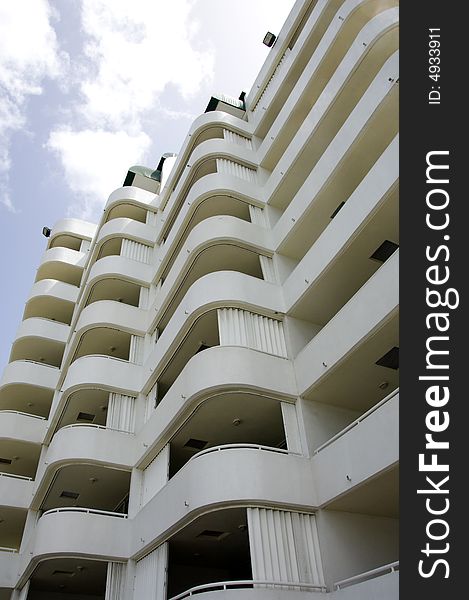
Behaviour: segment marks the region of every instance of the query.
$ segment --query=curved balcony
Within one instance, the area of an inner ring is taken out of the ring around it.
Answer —
[[[52,229],[49,241],[48,248],[61,247],[67,248],[78,251],[80,250],[82,239],[91,240],[96,232],[96,224],[73,218],[64,218],[55,223]]]
[[[332,196],[328,210],[329,216],[341,200],[346,200],[353,190],[360,182],[397,133],[398,129],[397,111],[398,91],[395,83],[398,78],[398,53],[394,53],[386,62],[347,118],[333,139],[328,138],[328,147],[318,145],[316,127],[321,120],[324,108],[324,103],[317,102],[279,161],[267,182],[265,191],[269,204],[284,209],[289,206],[281,218],[290,220],[299,218],[298,207],[294,213],[294,200],[288,205],[289,199],[293,197],[304,187],[308,187],[311,200],[325,186]],[[390,11],[389,21],[391,26],[396,17],[394,11]]]
[[[60,323],[70,324],[73,312],[78,296],[78,288],[76,286],[52,279],[43,279],[34,284],[26,303],[23,319],[38,317],[49,319],[54,319]]]
[[[0,409],[9,409],[44,416],[48,415],[54,391],[57,385],[60,373],[59,369],[40,363],[24,360],[20,360],[6,364],[0,383]]]
[[[218,346],[197,354],[189,360],[157,408],[153,416],[147,422],[138,435],[138,439],[141,444],[142,456],[139,460],[139,464],[145,461],[169,441],[174,432],[174,427],[178,428],[183,419],[206,399],[230,390],[241,393],[246,392],[256,393],[277,400],[294,399],[298,395],[291,362],[262,352],[240,347]],[[148,381],[145,387],[151,387]]]
[[[136,449],[134,435],[98,426],[76,424],[64,427],[56,432],[52,439],[44,459],[39,466],[37,480],[38,484],[33,505],[37,508],[60,468],[82,465],[92,465],[95,473],[99,466],[115,469],[130,471],[135,462]],[[77,476],[72,478],[66,477],[67,485],[79,487],[83,482],[88,483],[89,475],[81,477]],[[99,486],[94,485],[97,495]]]
[[[153,193],[134,186],[125,186],[115,190],[111,194],[106,203],[104,211],[104,222],[119,218],[126,218],[145,223],[148,210],[154,211],[157,209],[158,197]]]
[[[55,279],[76,286],[80,284],[82,274],[86,259],[86,254],[78,251],[60,247],[51,248],[44,253],[41,263],[38,269],[35,281],[37,282],[44,279]]]
[[[0,472],[0,490],[1,506],[8,507],[12,507],[20,509],[29,509],[34,491],[34,483],[31,477],[13,475],[15,474]]]
[[[102,356],[91,355],[81,357],[70,364],[61,387],[61,394],[51,415],[46,442],[50,441],[51,434],[55,429],[69,397],[76,391],[94,388],[136,396],[141,388],[141,379],[142,367],[124,360],[120,360],[109,356]]]
[[[193,121],[173,168],[170,176],[160,195],[160,208],[164,209],[167,202],[172,192],[178,184],[181,177],[185,170],[190,155],[197,146],[204,141],[219,137],[219,128],[225,128],[250,138],[251,134],[251,127],[249,123],[238,118],[221,111],[212,111],[201,115]]]
[[[178,212],[184,203],[191,188],[197,181],[206,175],[216,173],[216,159],[223,158],[227,158],[248,166],[253,169],[257,169],[257,159],[254,151],[220,139],[203,141],[194,149],[186,166],[185,172],[181,175],[180,179],[163,211],[162,218],[164,223],[159,236],[167,237],[169,231],[173,225]]]
[[[107,222],[101,227],[97,236],[94,250],[98,256],[102,247],[111,240],[124,237],[130,239],[149,245],[153,246],[156,235],[156,231],[154,227],[129,218],[117,217]]]
[[[15,586],[17,582],[17,575],[20,563],[20,558],[19,554],[8,549],[4,550],[0,550],[0,589],[6,589],[8,594]]]
[[[0,457],[2,460],[0,467],[2,474],[15,477],[16,476],[27,479],[35,477],[39,457],[41,450],[41,446],[37,443],[23,440],[20,436],[10,435],[0,438]]]
[[[388,385],[397,386],[397,369],[378,366],[377,362],[389,349],[398,346],[397,337],[397,316],[399,303],[398,292],[398,266],[399,254],[397,250],[295,358],[294,365],[300,394],[309,398],[344,406],[350,402],[349,388],[355,389],[355,393],[361,400],[361,408],[368,408],[367,403],[375,399],[377,390],[385,378]],[[358,380],[361,382],[359,392],[356,385],[351,385]]]
[[[317,114],[317,120],[311,133],[316,136],[315,154],[320,156],[365,91],[384,63],[398,47],[398,37],[397,18],[390,20],[389,16],[393,11],[386,11],[375,16],[376,8],[383,10],[386,3],[379,1],[365,3],[367,9],[355,10],[351,19],[344,18],[340,27],[341,20],[337,19],[331,29],[324,36],[265,138],[258,151],[259,163],[272,170],[297,132],[302,126],[304,117],[317,105],[314,109]],[[340,36],[335,32],[338,26],[341,30]],[[313,164],[317,160],[312,154],[311,159]]]
[[[44,436],[47,426],[46,420],[42,417],[30,414],[12,410],[0,410],[0,439],[6,439],[19,440],[36,444],[42,444]]]
[[[136,395],[140,388],[141,366],[107,356],[85,356],[80,358],[71,364],[68,370],[62,386],[63,394],[68,396],[73,390],[95,387]]]
[[[203,454],[186,464],[140,511],[134,519],[132,546],[132,555],[141,556],[167,539],[169,532],[174,531],[195,518],[216,508],[226,508],[245,505],[277,506],[301,509],[317,506],[316,492],[309,460],[305,457],[289,454],[281,454],[253,448],[231,448],[224,451]],[[154,514],[158,514],[158,520],[154,519]]]
[[[76,324],[76,337],[78,337],[88,330],[97,327],[113,326],[124,331],[141,335],[146,332],[147,318],[146,312],[142,309],[132,306],[111,300],[101,300],[87,306],[82,310]]]
[[[92,266],[88,274],[86,282],[86,289],[91,289],[92,286],[102,279],[109,278],[123,279],[137,284],[149,286],[153,277],[154,266],[120,256],[113,255],[104,257],[96,261]]]
[[[280,599],[283,595],[282,590],[288,587],[289,590],[294,592],[293,598],[299,600],[319,600],[324,599],[323,593],[327,590],[320,586],[307,583],[289,582],[281,582],[270,580],[237,580],[233,581],[225,581],[217,582],[195,586],[181,593],[171,597],[169,600],[181,600],[197,596],[197,600],[213,600],[216,591],[216,600],[233,600],[236,598],[258,600],[272,600],[276,598]],[[253,589],[258,586],[270,589]]]
[[[219,271],[204,276],[193,283],[177,307],[151,354],[147,358],[143,377],[148,378],[152,372],[153,377],[158,376],[165,367],[173,354],[180,351],[181,342],[187,343],[190,336],[189,332],[202,316],[211,314],[216,308],[235,307],[246,309],[253,308],[257,312],[271,317],[279,314],[284,308],[281,288],[238,272],[229,272]],[[211,333],[199,330],[194,337],[206,340]],[[212,327],[218,331],[218,326],[214,316]]]
[[[21,360],[30,360],[40,362],[57,367],[59,367],[61,362],[65,345],[70,330],[69,325],[40,317],[33,317],[25,320],[21,323],[12,346],[10,357],[10,362]]]
[[[250,222],[249,209],[249,204],[262,205],[260,188],[255,184],[230,175],[219,173],[212,173],[203,177],[192,186],[188,194],[185,202],[178,214],[161,250],[161,261],[158,267],[157,278],[160,273],[165,273],[170,267],[175,255],[179,252],[181,245],[194,228],[202,221],[213,216],[224,215],[236,217]]]
[[[209,218],[202,222],[193,229],[177,256],[156,300],[158,308],[158,319],[161,327],[165,326],[173,312],[192,283],[204,275],[214,271],[225,270],[239,271],[262,279],[262,273],[259,260],[259,254],[271,255],[269,234],[267,230],[255,225],[233,217],[222,217]]]
[[[103,514],[85,509],[66,510],[60,509],[43,515],[38,521],[34,535],[20,557],[20,568],[16,573],[21,573],[21,579],[29,575],[39,561],[56,557],[70,556],[94,558],[98,557],[102,560],[114,561],[123,561],[129,557],[130,522],[124,518],[120,518],[114,514]]]
[[[83,309],[77,321],[74,334],[67,348],[67,354],[64,361],[64,369],[71,362],[82,356],[92,354],[108,354],[108,348],[115,347],[110,356],[128,359],[128,343],[130,339],[129,334],[145,335],[147,327],[147,316],[145,311],[136,307],[111,300],[103,300],[94,302]],[[122,353],[118,348],[122,346]]]

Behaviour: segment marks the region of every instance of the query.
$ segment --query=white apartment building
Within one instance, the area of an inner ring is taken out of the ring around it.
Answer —
[[[395,0],[297,0],[250,92],[239,100],[216,96],[192,125],[178,156],[164,155],[157,169],[130,168],[123,186],[111,193],[98,226],[66,218],[52,228],[0,386],[0,600],[158,600],[192,598],[199,600],[389,600],[398,598],[398,146],[398,10]]]

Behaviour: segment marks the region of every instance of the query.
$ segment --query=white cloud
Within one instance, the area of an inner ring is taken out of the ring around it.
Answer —
[[[197,25],[189,16],[192,4],[187,0],[179,0],[175,2],[156,2],[152,0],[115,0],[111,3],[107,0],[82,0],[82,21],[84,33],[87,38],[84,49],[86,55],[91,62],[93,75],[82,82],[81,89],[84,100],[81,109],[88,120],[103,123],[115,128],[140,129],[142,116],[153,107],[157,98],[169,83],[175,85],[184,97],[188,98],[198,91],[202,82],[213,77],[214,57],[211,53],[195,49],[192,41]]]
[[[64,169],[66,181],[79,203],[71,207],[83,217],[98,217],[96,213],[112,190],[120,185],[128,167],[142,159],[152,142],[144,132],[150,122],[160,119],[195,118],[186,110],[173,111],[161,107],[160,97],[169,84],[175,87],[184,99],[188,99],[199,90],[202,84],[213,77],[214,59],[212,53],[195,49],[193,39],[197,25],[189,16],[192,7],[191,0],[179,0],[175,2],[156,2],[152,0],[81,0],[81,28],[83,39],[83,54],[74,58],[76,70],[81,78],[75,85],[77,100],[72,104],[61,125],[51,132],[46,147],[57,154]],[[154,165],[155,157],[148,162]]]
[[[136,135],[130,135],[123,131],[113,132],[102,130],[92,130],[74,131],[70,129],[62,129],[51,133],[47,146],[51,150],[57,153],[64,169],[67,184],[75,195],[76,203],[70,207],[70,213],[79,218],[88,219],[96,219],[98,210],[103,208],[105,202],[111,191],[121,185],[129,167],[141,161],[151,142],[150,138],[145,134],[141,132]]]
[[[56,78],[60,73],[64,55],[59,52],[55,33],[50,23],[53,15],[47,0],[18,0],[14,2],[0,2],[0,187],[1,191],[0,202],[13,213],[15,210],[8,192],[8,173],[10,166],[9,146],[12,134],[22,128],[26,121],[25,112],[28,96],[42,94],[42,83],[45,77]]]

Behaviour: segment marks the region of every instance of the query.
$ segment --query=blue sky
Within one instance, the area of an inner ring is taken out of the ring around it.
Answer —
[[[293,4],[293,0],[172,0],[16,0],[0,2],[0,215],[1,221],[0,252],[0,274],[2,285],[0,320],[0,372],[5,366],[46,241],[41,232],[43,226],[51,226],[60,218],[71,216],[97,222],[109,194],[122,184],[128,166],[136,163],[155,167],[164,152],[177,152],[193,119],[203,112],[212,93],[221,92],[238,98],[241,91],[248,92],[269,50],[261,42],[267,30],[278,33]]]

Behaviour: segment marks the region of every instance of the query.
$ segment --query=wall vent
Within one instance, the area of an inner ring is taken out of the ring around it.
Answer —
[[[221,540],[230,535],[230,533],[216,530],[210,530],[206,529],[199,533],[196,537],[199,538],[213,539],[218,541]]]
[[[395,370],[399,369],[399,347],[393,347],[385,354],[374,364]]]
[[[78,499],[78,498],[80,494],[75,492],[67,491],[66,492],[65,490],[61,492],[60,497],[72,499]]]
[[[95,419],[95,415],[90,413],[83,412],[79,412],[77,416],[77,421],[82,421],[91,422]]]
[[[380,262],[384,262],[396,251],[399,246],[395,243],[386,239],[374,252],[370,257],[370,259]]]
[[[201,439],[190,438],[184,445],[184,447],[187,447],[193,449],[200,450],[204,449],[207,445],[209,441],[199,440]]]

